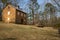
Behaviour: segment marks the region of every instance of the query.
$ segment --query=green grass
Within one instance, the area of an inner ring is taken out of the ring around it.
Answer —
[[[8,39],[13,40],[60,40],[60,36],[59,38],[57,29],[50,28],[50,27],[39,28],[31,25],[32,26],[28,25],[24,25],[14,24],[8,24],[0,22],[0,40],[10,40]]]

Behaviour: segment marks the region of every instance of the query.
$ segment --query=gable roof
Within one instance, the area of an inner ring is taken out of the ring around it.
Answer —
[[[16,7],[11,4],[7,4],[3,9],[3,10],[9,5],[16,9],[17,10],[26,14],[27,13],[23,11]]]

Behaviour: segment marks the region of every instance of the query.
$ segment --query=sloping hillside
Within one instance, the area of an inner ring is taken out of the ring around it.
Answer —
[[[14,24],[8,24],[0,22],[0,40],[60,40],[57,29],[54,29],[50,27],[39,28],[31,25],[30,27],[30,25],[26,25]]]

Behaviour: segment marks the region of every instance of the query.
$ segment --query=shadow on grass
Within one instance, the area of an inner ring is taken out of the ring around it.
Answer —
[[[1,39],[0,37],[0,40],[16,40],[16,38],[5,38]]]

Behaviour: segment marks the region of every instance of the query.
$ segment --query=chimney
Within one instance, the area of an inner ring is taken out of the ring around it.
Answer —
[[[19,5],[18,8],[19,9],[20,9]]]

